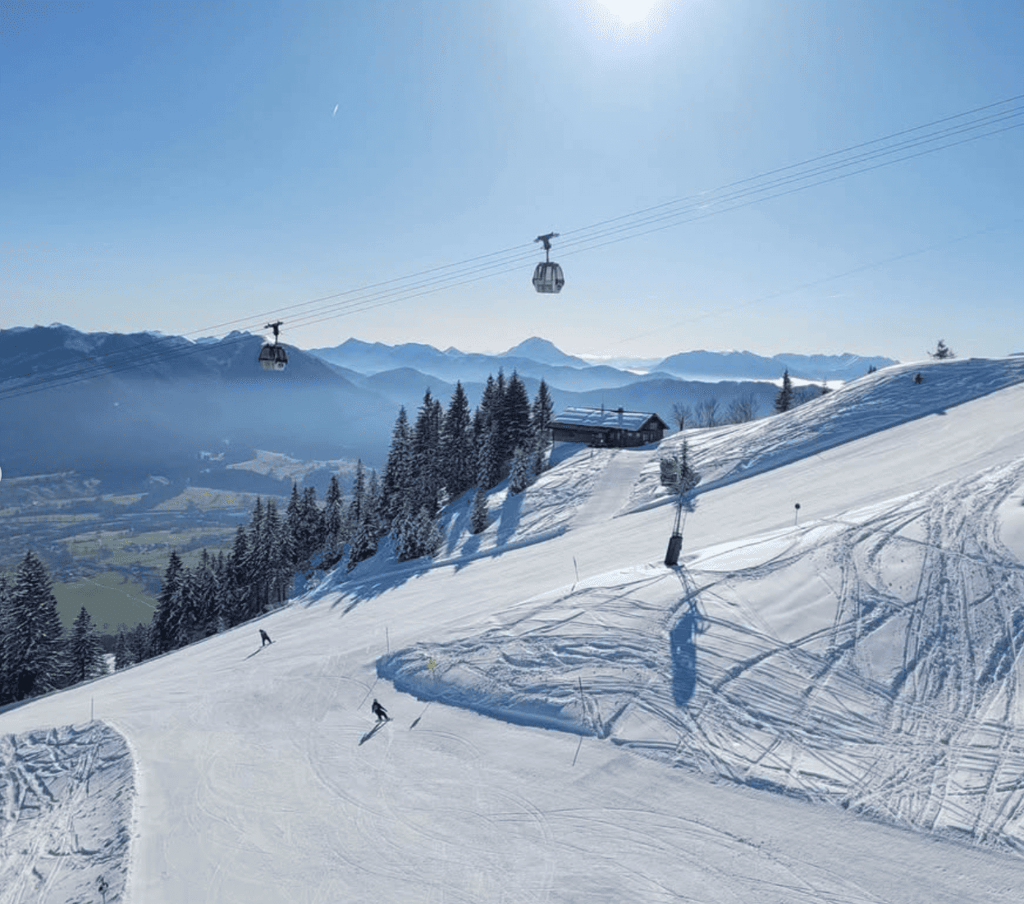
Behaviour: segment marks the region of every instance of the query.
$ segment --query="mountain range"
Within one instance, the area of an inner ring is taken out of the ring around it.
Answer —
[[[770,412],[778,378],[787,367],[795,379],[848,379],[891,362],[885,358],[786,355],[771,359],[745,353],[689,352],[667,358],[647,373],[588,363],[535,336],[499,354],[478,354],[414,343],[393,346],[350,339],[336,347],[307,350],[289,346],[289,365],[284,372],[264,372],[255,364],[262,339],[244,332],[195,341],[156,333],[84,333],[62,324],[0,330],[0,416],[7,427],[0,442],[0,464],[9,476],[71,471],[100,478],[106,492],[135,489],[155,474],[179,483],[264,492],[275,488],[267,476],[228,467],[252,459],[258,449],[306,460],[363,462],[381,470],[399,407],[415,412],[428,388],[445,406],[458,380],[475,406],[489,375],[519,373],[532,396],[544,379],[556,406],[615,407],[656,412],[669,422],[674,404],[695,407],[714,398],[722,412],[739,395],[753,400],[762,414]],[[315,480],[326,485],[326,471]]]

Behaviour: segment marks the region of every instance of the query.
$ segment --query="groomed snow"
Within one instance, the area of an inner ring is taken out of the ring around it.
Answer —
[[[1007,359],[926,364],[883,370],[779,418],[687,435],[703,482],[686,517],[682,567],[662,565],[675,511],[657,480],[658,450],[560,450],[558,464],[523,495],[491,494],[492,524],[478,537],[466,531],[466,500],[452,506],[450,541],[435,561],[390,565],[383,556],[325,579],[291,605],[260,620],[275,642],[261,651],[255,625],[243,626],[157,661],[0,713],[0,732],[16,735],[84,722],[91,709],[132,744],[136,807],[126,900],[137,902],[529,901],[870,902],[1017,902],[1024,877],[1024,712],[1019,661],[1024,635],[1021,501],[1024,491],[1024,361]],[[4,803],[2,870],[15,858],[20,876],[53,868],[30,825]],[[24,885],[0,893],[2,903],[77,900]],[[377,696],[395,720],[375,730],[368,706]],[[81,900],[95,900],[95,874],[79,868]]]

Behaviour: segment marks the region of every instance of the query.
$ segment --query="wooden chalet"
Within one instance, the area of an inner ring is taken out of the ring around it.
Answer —
[[[661,440],[669,426],[655,413],[626,411],[622,408],[615,409],[570,407],[565,409],[550,422],[552,441],[557,442],[584,443],[592,446],[609,447],[637,447]]]

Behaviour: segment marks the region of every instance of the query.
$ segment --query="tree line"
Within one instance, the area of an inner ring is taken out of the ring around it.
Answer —
[[[434,554],[445,540],[441,516],[448,503],[475,488],[470,515],[471,531],[480,532],[489,524],[486,493],[507,478],[510,493],[522,492],[546,466],[553,404],[547,385],[542,380],[533,401],[515,371],[509,379],[501,371],[487,380],[479,405],[472,411],[461,383],[457,383],[446,409],[427,391],[413,421],[402,407],[396,419],[386,465],[381,475],[358,461],[347,497],[333,474],[322,505],[314,487],[294,487],[284,513],[273,498],[257,498],[248,524],[238,526],[231,549],[212,554],[204,550],[195,565],[188,567],[175,550],[169,557],[151,623],[118,627],[114,645],[114,667],[120,669],[200,640],[256,617],[283,603],[294,592],[297,576],[341,566],[350,570],[375,554],[387,542],[399,562]],[[55,690],[106,672],[100,640],[84,607],[70,633],[64,633],[46,566],[30,552],[11,580],[0,574],[0,705]]]
[[[63,688],[105,673],[106,666],[100,641],[87,610],[82,608],[70,631],[64,631],[57,608],[57,602],[46,566],[34,552],[29,549],[12,576],[0,572],[0,706]]]

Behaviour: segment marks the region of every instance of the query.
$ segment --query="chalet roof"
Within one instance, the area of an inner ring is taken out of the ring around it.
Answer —
[[[552,425],[575,426],[610,429],[619,429],[637,432],[644,428],[653,418],[662,428],[667,430],[667,426],[656,413],[646,412],[631,412],[621,409],[600,409],[576,407],[568,407],[550,421]]]

